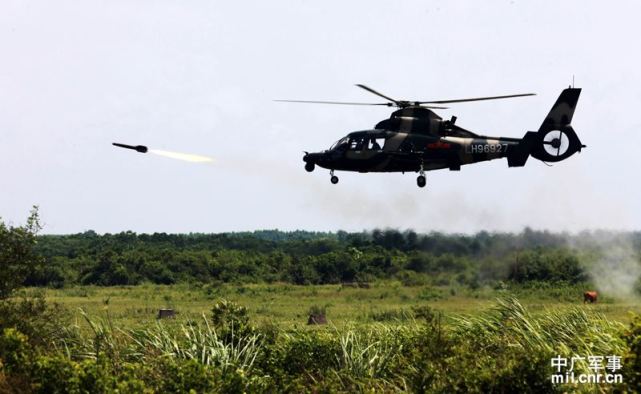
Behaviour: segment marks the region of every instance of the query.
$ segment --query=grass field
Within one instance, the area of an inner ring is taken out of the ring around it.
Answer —
[[[632,318],[641,308],[634,300],[616,300],[602,294],[598,304],[582,304],[583,285],[532,283],[520,286],[498,282],[494,287],[439,286],[407,286],[395,281],[378,281],[366,288],[338,285],[296,286],[282,283],[242,285],[223,284],[189,285],[86,286],[57,289],[28,288],[20,291],[26,305],[43,292],[48,301],[60,304],[71,314],[72,322],[57,307],[39,311],[37,307],[20,308],[20,303],[5,303],[7,319],[13,318],[21,330],[7,329],[0,340],[7,372],[0,374],[0,391],[22,381],[42,392],[54,392],[58,386],[86,392],[268,392],[527,392],[638,392],[641,382],[637,374],[641,320]],[[612,383],[553,382],[553,357],[568,359],[577,355],[584,358],[571,368],[579,374],[591,374],[586,357],[616,355],[623,364],[618,370],[623,380]],[[307,325],[310,309],[326,309],[327,326]],[[174,308],[178,315],[157,325],[156,316],[160,308]]]
[[[498,297],[514,296],[533,313],[541,313],[551,309],[562,310],[577,306],[600,312],[609,318],[624,323],[630,322],[631,312],[641,313],[641,305],[635,300],[621,300],[601,296],[599,303],[592,305],[582,303],[583,287],[542,285],[526,287],[480,288],[436,287],[426,286],[406,287],[397,282],[379,282],[371,284],[370,288],[355,288],[338,285],[297,286],[286,284],[214,285],[158,285],[146,284],[135,286],[106,287],[88,286],[46,290],[46,299],[62,304],[81,322],[80,309],[86,311],[90,316],[110,318],[118,327],[143,327],[154,321],[159,308],[174,308],[177,312],[179,321],[201,318],[202,314],[209,315],[212,307],[217,300],[228,299],[247,307],[252,321],[257,324],[273,324],[283,328],[306,326],[309,308],[313,306],[326,307],[328,321],[338,327],[351,324],[365,324],[377,322],[396,322],[412,318],[412,307],[429,306],[434,312],[439,312],[445,324],[456,316],[478,314],[494,306]],[[41,290],[25,289],[23,294]]]

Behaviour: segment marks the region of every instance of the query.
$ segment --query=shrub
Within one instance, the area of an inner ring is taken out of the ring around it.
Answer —
[[[424,274],[418,273],[411,271],[402,271],[396,274],[396,278],[401,282],[403,286],[410,287],[423,286],[429,284],[430,281],[428,276]]]
[[[443,293],[441,290],[434,288],[430,287],[426,287],[421,290],[417,296],[418,300],[429,301],[437,300],[443,298],[444,298]]]
[[[0,329],[13,328],[26,335],[31,345],[36,346],[47,346],[60,338],[60,327],[65,326],[69,321],[69,316],[66,310],[58,304],[48,304],[45,299],[42,293],[36,293],[35,296],[29,298],[0,300]]]
[[[337,337],[324,330],[317,331],[297,331],[290,333],[283,333],[280,337],[280,342],[272,355],[273,361],[277,369],[282,370],[285,374],[294,375],[302,375],[323,376],[326,372],[337,368],[337,360],[336,356],[340,350],[340,345]]]
[[[369,319],[373,321],[380,322],[386,322],[395,321],[399,322],[407,320],[412,318],[412,314],[407,311],[403,309],[391,309],[393,310],[375,311],[371,311],[369,314]]]
[[[2,336],[0,336],[0,353],[1,367],[7,372],[21,371],[28,370],[30,362],[30,355],[28,342],[28,338],[24,334],[13,328],[5,328],[2,332]]]
[[[427,305],[416,306],[412,307],[413,314],[415,319],[424,321],[427,323],[432,323],[436,317],[436,313]]]
[[[627,389],[631,392],[637,392],[641,391],[641,316],[635,314],[628,328],[623,332],[622,337],[626,344],[628,349],[622,361],[623,368],[624,382]]]
[[[250,325],[250,320],[248,314],[247,308],[232,301],[222,299],[214,305],[211,312],[212,314],[211,320],[220,337],[227,341],[231,340],[233,336],[245,336],[254,333],[254,327]]]

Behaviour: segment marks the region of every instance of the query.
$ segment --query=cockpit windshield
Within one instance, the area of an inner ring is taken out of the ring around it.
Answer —
[[[333,150],[338,148],[343,145],[345,145],[348,143],[349,139],[349,137],[344,137],[333,144],[330,148],[330,150]]]

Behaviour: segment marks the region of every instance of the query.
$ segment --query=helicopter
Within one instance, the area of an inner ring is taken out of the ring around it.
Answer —
[[[506,157],[509,167],[523,167],[530,156],[546,163],[560,162],[587,146],[582,144],[570,123],[582,89],[570,86],[562,92],[537,131],[527,131],[523,138],[493,137],[477,134],[456,125],[457,116],[445,120],[436,114],[432,109],[447,109],[447,107],[433,105],[532,96],[536,93],[529,93],[447,100],[418,101],[396,100],[362,84],[355,85],[388,101],[383,103],[293,100],[274,100],[282,102],[328,104],[385,106],[398,108],[388,118],[377,123],[373,129],[352,132],[335,142],[329,149],[314,153],[304,152],[305,171],[311,172],[318,166],[330,170],[330,182],[336,185],[339,180],[333,171],[382,172],[418,172],[417,185],[422,188],[426,186],[425,172],[440,169],[459,171],[461,166]]]

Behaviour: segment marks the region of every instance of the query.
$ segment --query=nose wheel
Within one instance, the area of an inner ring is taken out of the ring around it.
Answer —
[[[422,163],[419,172],[420,175],[417,178],[417,183],[418,187],[422,188],[426,186],[426,178],[424,172],[423,166]]]
[[[330,173],[331,177],[330,180],[332,184],[337,184],[339,182],[339,178],[338,177],[334,175],[334,170],[331,170]]]

